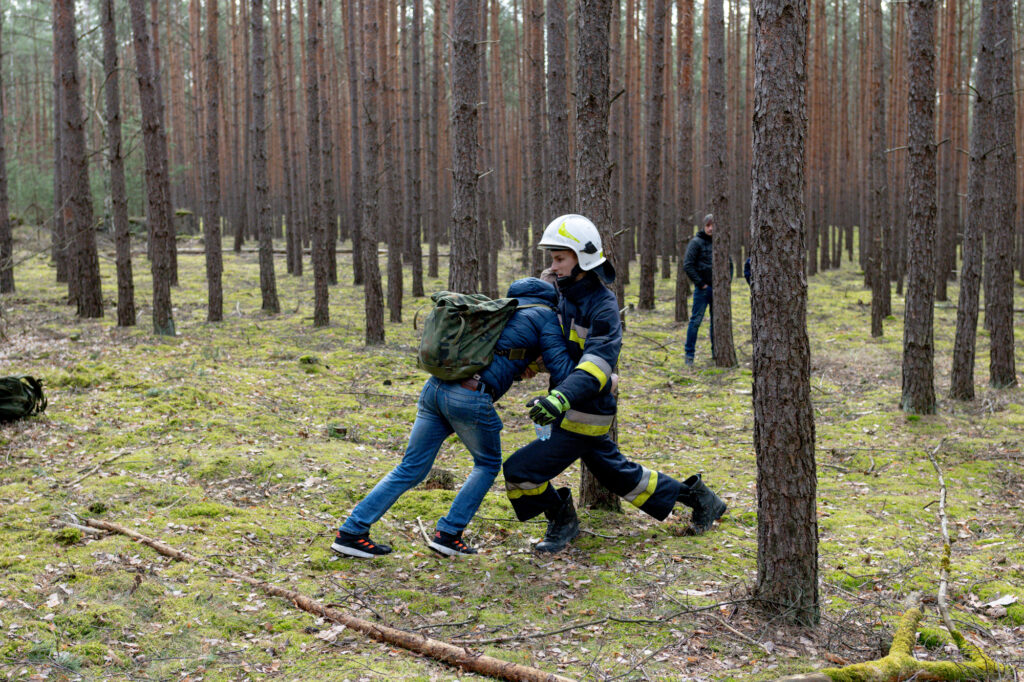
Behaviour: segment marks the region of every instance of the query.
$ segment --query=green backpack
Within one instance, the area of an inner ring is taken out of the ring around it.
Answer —
[[[481,294],[464,294],[443,291],[432,294],[434,306],[425,320],[416,364],[440,380],[459,380],[471,377],[488,366],[493,359],[497,342],[505,326],[517,310],[519,301],[513,298],[491,299]],[[526,349],[513,349],[507,353],[515,359],[524,355]]]
[[[47,401],[43,393],[41,381],[30,376],[11,376],[0,378],[0,421],[9,421],[26,417],[43,412],[46,408]]]

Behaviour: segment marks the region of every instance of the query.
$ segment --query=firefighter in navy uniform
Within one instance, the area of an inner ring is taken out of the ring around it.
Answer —
[[[702,483],[700,473],[681,482],[664,473],[655,471],[627,459],[608,434],[616,413],[616,400],[610,388],[621,347],[622,330],[616,298],[604,284],[614,281],[615,272],[604,256],[599,233],[592,222],[581,215],[572,214],[559,217],[549,224],[538,247],[550,251],[552,272],[558,277],[559,307],[562,331],[576,368],[544,398],[533,398],[527,405],[534,423],[555,425],[548,440],[535,440],[514,453],[503,465],[506,492],[519,520],[525,521],[543,513],[549,521],[544,539],[534,547],[540,552],[559,552],[579,534],[578,520],[569,488],[555,489],[549,482],[579,457],[605,487],[654,518],[664,521],[678,501],[693,508],[690,532],[703,533],[727,510],[724,502]]]

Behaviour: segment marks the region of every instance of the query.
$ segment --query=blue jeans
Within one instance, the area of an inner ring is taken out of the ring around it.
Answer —
[[[695,354],[695,347],[700,325],[704,317],[705,310],[713,311],[712,298],[712,288],[709,286],[703,289],[699,288],[694,289],[692,307],[684,350],[686,358],[693,359]],[[714,355],[713,315],[709,315],[712,352],[712,358]]]
[[[417,406],[417,414],[402,461],[380,481],[356,507],[339,529],[343,532],[358,535],[368,533],[371,525],[381,518],[403,493],[417,485],[426,478],[445,439],[455,432],[473,457],[474,466],[469,476],[457,494],[446,516],[439,520],[436,527],[445,532],[455,534],[462,532],[474,515],[494,481],[501,466],[500,433],[503,425],[487,392],[466,390],[457,382],[445,382],[431,376],[421,391]]]

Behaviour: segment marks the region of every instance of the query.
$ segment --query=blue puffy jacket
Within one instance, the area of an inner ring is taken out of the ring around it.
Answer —
[[[490,365],[479,373],[479,380],[486,384],[495,400],[501,397],[530,363],[540,356],[549,372],[553,383],[560,383],[573,369],[573,361],[568,352],[555,309],[558,304],[558,295],[553,285],[533,277],[517,280],[511,284],[506,296],[517,299],[519,306],[536,306],[518,309],[504,328],[495,347],[496,353]],[[514,360],[499,353],[513,349],[526,349],[524,357]]]

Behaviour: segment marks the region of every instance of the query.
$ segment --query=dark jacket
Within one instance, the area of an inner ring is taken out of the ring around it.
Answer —
[[[488,388],[494,400],[500,398],[528,365],[541,355],[553,381],[562,382],[572,369],[573,362],[567,350],[555,309],[558,304],[558,297],[554,286],[536,278],[525,278],[512,282],[506,297],[517,298],[519,306],[536,306],[518,309],[504,328],[495,347],[496,353],[490,365],[479,373],[479,378]],[[525,356],[512,359],[499,353],[512,349],[527,349]]]
[[[749,256],[744,263],[744,277],[749,286],[751,283],[751,260]]]
[[[706,285],[711,287],[713,283],[712,268],[712,237],[702,229],[689,241],[684,259],[684,270],[697,289]]]
[[[607,433],[616,412],[616,400],[611,391],[611,376],[617,364],[622,342],[622,329],[615,294],[605,287],[596,274],[590,272],[583,278],[560,289],[559,309],[562,325],[562,335],[575,367],[563,381],[558,382],[556,387],[569,401],[570,406],[560,425],[562,429],[589,436],[602,436]]]

